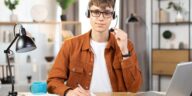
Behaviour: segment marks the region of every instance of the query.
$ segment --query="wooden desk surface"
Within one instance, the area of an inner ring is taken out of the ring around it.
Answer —
[[[93,93],[95,94],[90,96],[165,96],[165,95],[161,93],[163,92],[159,92],[153,91],[155,92],[152,91],[148,91],[150,92],[140,92],[136,93],[124,92],[119,92],[105,93]],[[19,92],[18,96],[59,96],[54,94],[50,94],[46,93],[48,94],[35,95],[29,92]]]
[[[145,92],[139,92],[135,93],[125,92],[120,92],[104,93],[93,93],[97,96],[165,96],[165,92],[149,91]],[[38,95],[34,95],[29,92],[29,85],[16,85],[15,87],[16,91],[20,94],[17,96],[57,96],[59,95],[49,94],[44,94]],[[0,96],[7,96],[9,91],[11,90],[11,85],[0,85]]]
[[[125,92],[120,92],[106,93],[95,93],[96,96],[165,96],[165,92],[152,91],[148,91],[146,92],[139,92],[135,93]]]
[[[122,93],[117,92],[113,93],[93,93],[95,94],[90,96],[139,96],[133,93],[128,93],[124,92]],[[20,92],[19,91],[18,96],[57,96],[59,95],[51,94],[42,94],[36,95],[32,94],[29,92]],[[141,95],[140,94],[140,96],[141,96]]]
[[[95,93],[96,96],[139,96],[135,93],[123,92],[115,92],[111,93]]]

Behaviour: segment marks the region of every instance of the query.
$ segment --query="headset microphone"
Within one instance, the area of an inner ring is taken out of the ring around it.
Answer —
[[[114,32],[114,30],[115,29],[111,28],[110,27],[109,32]]]
[[[109,29],[109,32],[114,32],[114,29],[117,25],[118,19],[116,14],[115,18],[117,19],[114,27]]]

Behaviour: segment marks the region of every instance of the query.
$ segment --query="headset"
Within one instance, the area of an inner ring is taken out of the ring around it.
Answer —
[[[86,17],[89,18],[90,18],[90,10],[87,10],[85,13]],[[114,10],[113,14],[112,18],[113,17],[114,20],[117,16],[115,12]],[[114,3],[116,3],[116,0],[114,0]],[[113,8],[115,9],[115,7]]]

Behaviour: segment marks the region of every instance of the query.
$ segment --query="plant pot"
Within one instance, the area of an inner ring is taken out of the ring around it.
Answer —
[[[159,22],[169,22],[169,13],[166,11],[162,9],[159,10],[161,11],[157,11],[156,16],[156,21]]]
[[[67,20],[67,16],[62,14],[60,17],[61,19],[61,21],[66,21]]]
[[[17,22],[18,20],[18,16],[12,12],[12,14],[10,16],[10,21],[13,22]]]
[[[183,22],[184,21],[184,17],[182,13],[183,12],[177,12],[177,14],[175,20],[177,22]]]

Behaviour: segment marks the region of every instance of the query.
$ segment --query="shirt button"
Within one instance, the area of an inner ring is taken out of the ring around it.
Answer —
[[[91,58],[91,63],[93,60],[93,58]]]
[[[75,68],[73,68],[72,71],[75,72]]]
[[[89,73],[90,77],[92,74],[90,71]]]
[[[88,89],[88,87],[86,86],[87,91]]]

